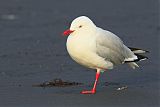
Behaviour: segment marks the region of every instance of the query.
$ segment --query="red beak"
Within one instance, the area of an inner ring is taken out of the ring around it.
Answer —
[[[63,34],[65,36],[69,35],[73,32],[75,31],[73,30],[68,29],[64,31]]]

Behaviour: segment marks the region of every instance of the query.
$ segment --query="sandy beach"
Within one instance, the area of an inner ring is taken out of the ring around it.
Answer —
[[[159,38],[160,26],[158,22],[158,1],[154,0],[125,0],[121,1],[115,0],[78,0],[80,1],[72,0],[1,0],[0,3],[0,107],[160,107],[160,78],[159,59],[160,61],[159,52]],[[95,74],[94,70],[85,68],[85,67],[79,65],[70,58],[66,50],[66,38],[61,35],[64,30],[68,28],[72,20],[81,15],[85,15],[91,18],[97,26],[101,27],[114,33],[120,37],[127,46],[145,49],[151,52],[147,54],[149,60],[138,63],[141,67],[134,70],[126,65],[118,66],[111,70],[102,74],[97,88],[97,93],[94,95],[83,95],[79,92],[84,89],[90,89],[95,78]],[[63,87],[33,87],[32,85],[41,83],[61,77],[62,80],[83,83],[82,85]],[[116,89],[122,87],[127,85],[127,89],[121,90]]]

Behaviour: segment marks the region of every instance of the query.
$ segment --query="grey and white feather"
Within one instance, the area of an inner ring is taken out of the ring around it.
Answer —
[[[81,16],[81,17],[76,18],[71,24],[70,30],[74,31],[74,32],[70,34],[67,40],[67,49],[69,53],[73,60],[74,60],[80,64],[86,66],[90,68],[97,69],[101,69],[105,70],[108,69],[112,69],[114,66],[125,63],[129,64],[132,68],[138,67],[138,66],[135,61],[139,61],[139,58],[145,59],[147,57],[137,57],[141,55],[138,55],[146,52],[148,52],[147,51],[135,48],[133,48],[129,49],[128,47],[124,45],[122,40],[117,36],[109,31],[103,29],[96,26],[89,18],[85,16]]]

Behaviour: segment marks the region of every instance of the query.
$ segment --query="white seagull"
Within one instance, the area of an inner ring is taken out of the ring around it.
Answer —
[[[148,58],[147,57],[141,54],[148,52],[148,51],[136,48],[134,48],[128,47],[124,45],[121,39],[114,34],[108,31],[96,26],[88,17],[84,16],[80,16],[72,21],[70,28],[69,30],[64,31],[63,35],[69,35],[67,41],[66,46],[67,44],[67,50],[72,59],[76,61],[78,63],[89,68],[95,69],[97,70],[96,75],[95,81],[92,90],[88,91],[87,90],[80,92],[83,94],[92,94],[96,93],[96,88],[97,82],[101,72],[105,71],[108,69],[113,69],[113,67],[117,65],[126,63],[131,67],[134,69],[139,66],[135,63],[138,61],[144,60]]]

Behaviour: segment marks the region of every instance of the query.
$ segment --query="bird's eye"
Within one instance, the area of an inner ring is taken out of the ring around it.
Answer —
[[[81,25],[78,27],[81,28],[83,26]]]

